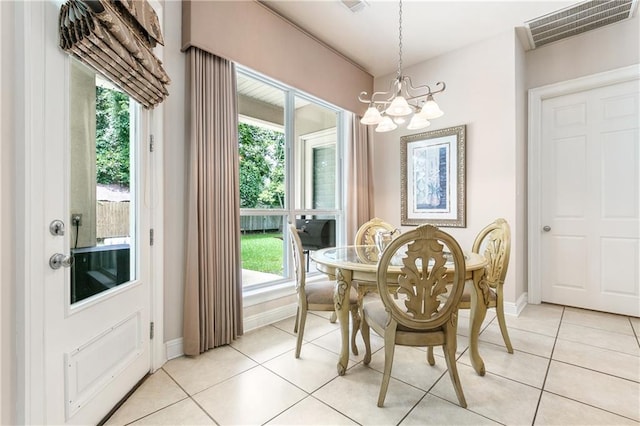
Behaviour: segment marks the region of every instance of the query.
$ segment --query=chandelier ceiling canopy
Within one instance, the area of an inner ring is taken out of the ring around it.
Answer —
[[[443,113],[434,99],[433,95],[444,91],[446,87],[445,82],[436,82],[436,90],[432,90],[427,84],[414,87],[410,77],[402,74],[402,0],[399,1],[399,53],[398,68],[396,77],[390,84],[389,90],[384,92],[375,92],[368,98],[368,93],[363,90],[358,97],[360,102],[368,104],[368,108],[361,120],[362,125],[376,125],[375,132],[387,132],[396,129],[399,124],[403,124],[411,117],[406,129],[414,130],[423,129],[430,125],[430,120],[440,117]]]

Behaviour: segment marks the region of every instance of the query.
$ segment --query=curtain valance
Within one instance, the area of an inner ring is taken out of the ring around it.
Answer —
[[[109,0],[68,0],[61,8],[59,18],[61,48],[105,75],[146,108],[152,108],[163,101],[169,95],[166,86],[171,82],[161,63],[151,50],[158,43],[164,43],[156,13],[146,0],[125,0],[121,1]]]

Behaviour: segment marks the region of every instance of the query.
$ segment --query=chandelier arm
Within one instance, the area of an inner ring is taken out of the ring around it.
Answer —
[[[375,92],[371,95],[371,97],[367,99],[368,94],[365,90],[358,95],[358,100],[363,103],[380,105],[381,104],[386,104],[390,103],[393,99],[396,93],[387,91]],[[386,96],[385,100],[376,100],[375,98],[381,96]]]
[[[404,76],[402,80],[406,83],[405,86],[405,92],[407,95],[407,101],[415,100],[420,98],[439,93],[444,91],[446,87],[445,83],[441,81],[436,83],[436,87],[441,86],[441,89],[436,90],[432,91],[430,85],[422,85],[415,87],[413,85],[410,76]],[[417,94],[414,92],[420,91],[426,89],[426,93],[422,94]]]
[[[358,100],[363,103],[382,105],[390,104],[396,95],[398,90],[397,87],[401,87],[401,81],[397,78],[389,82],[389,90],[385,91],[374,92],[368,100],[366,97],[369,94],[365,91],[361,92],[359,96],[358,95]],[[386,98],[382,100],[376,100],[375,98],[380,96],[385,96]]]

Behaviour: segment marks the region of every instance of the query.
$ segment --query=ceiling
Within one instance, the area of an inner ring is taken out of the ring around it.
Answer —
[[[403,43],[402,50],[403,68],[520,27],[524,27],[525,22],[579,3],[578,1],[511,0],[493,1],[471,0],[464,1],[454,0],[404,0],[403,5]],[[354,13],[341,0],[264,0],[260,2],[290,21],[347,58],[375,77],[394,73],[398,66],[398,52],[399,6],[397,1],[381,0],[367,0],[367,5],[361,10]]]

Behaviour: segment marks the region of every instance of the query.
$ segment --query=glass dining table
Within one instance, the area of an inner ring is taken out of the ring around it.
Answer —
[[[348,366],[349,354],[349,313],[348,290],[352,285],[356,288],[361,303],[363,295],[370,291],[377,291],[377,281],[376,277],[379,252],[376,246],[359,246],[353,245],[321,249],[310,253],[310,257],[315,263],[318,270],[336,279],[334,298],[335,308],[341,331],[341,350],[337,366],[338,375],[344,375]],[[488,286],[483,279],[487,262],[483,255],[475,253],[465,253],[465,280],[473,281],[473,293],[471,299],[470,326],[470,355],[472,366],[479,375],[483,376],[485,372],[485,366],[478,350],[478,338],[481,325],[486,315],[488,300]],[[400,275],[402,266],[393,264],[388,268],[388,273]],[[449,273],[453,277],[454,267],[451,261]]]

